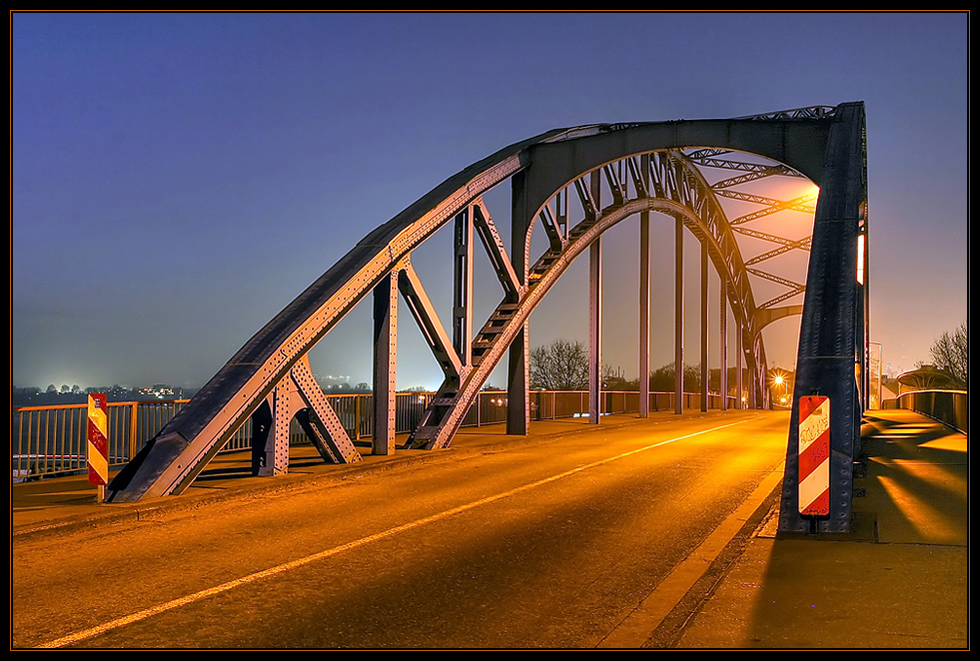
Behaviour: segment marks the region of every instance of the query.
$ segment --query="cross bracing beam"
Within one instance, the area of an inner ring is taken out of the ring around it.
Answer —
[[[763,239],[781,245],[779,247],[751,258],[746,259],[745,263],[750,266],[765,261],[794,250],[798,250],[809,252],[812,236],[807,236],[798,240],[793,240],[765,233],[752,231],[748,231],[744,228],[736,228],[738,233]]]
[[[743,171],[766,176],[770,176],[776,174],[780,174],[790,176],[801,176],[800,174],[783,165],[768,163],[758,163],[706,157],[703,152],[697,152],[698,156],[692,158],[699,166],[723,169]]]
[[[810,202],[816,199],[815,196],[804,196],[793,200],[783,201],[776,200],[764,202],[767,206],[765,208],[752,213],[741,216],[730,221],[732,225],[741,225],[778,212],[787,210],[800,211],[813,214],[814,208]],[[747,199],[745,195],[740,197]]]
[[[758,269],[749,268],[748,272],[786,287],[789,290],[778,296],[768,300],[758,306],[760,308],[767,308],[775,306],[777,304],[805,291],[805,285],[778,276]]]
[[[779,209],[791,209],[805,212],[812,213],[815,209],[812,203],[816,201],[816,195],[801,196],[795,200],[785,201],[775,199],[759,195],[751,194],[739,191],[727,190],[715,190],[716,194],[721,197],[736,199],[760,204]],[[732,224],[738,224],[736,220],[731,220]],[[712,187],[717,189],[717,185]]]
[[[798,119],[821,119],[833,117],[838,108],[830,106],[814,106],[748,116],[741,119],[770,121],[787,119],[791,120]]]
[[[758,268],[758,265],[795,250],[809,252],[811,237],[793,238],[780,236],[770,231],[763,231],[746,226],[752,222],[786,211],[799,212],[812,216],[815,210],[816,193],[802,195],[788,200],[782,200],[737,189],[733,187],[748,181],[744,178],[739,177],[712,184],[714,194],[720,198],[759,205],[764,208],[731,218],[729,223],[737,234],[775,244],[775,248],[745,259],[745,264],[749,273],[786,287],[786,291],[760,304],[759,309],[772,308],[805,291],[805,285],[789,277]],[[786,166],[713,158],[716,154],[708,154],[702,149],[694,160],[700,165],[715,168],[725,168],[750,171],[760,178],[776,175],[802,176]]]
[[[791,168],[781,165],[774,165],[763,169],[755,170],[748,173],[713,183],[713,187],[717,190],[722,190],[736,186],[768,178],[774,176],[780,176],[801,177],[802,175]]]
[[[803,307],[800,303],[795,305],[790,305],[777,307],[757,308],[755,316],[755,327],[761,330],[770,324],[776,321],[787,317],[801,315],[803,311]]]
[[[730,150],[705,148],[703,149],[692,150],[687,152],[687,157],[697,164],[701,165],[709,161],[712,157],[732,153]],[[720,163],[727,163],[730,161],[720,160]],[[727,167],[724,165],[719,165],[719,167]]]
[[[774,163],[744,172],[747,178],[786,174],[807,177],[821,187],[821,202],[833,177],[826,165],[827,150],[840,111],[861,104],[846,104],[836,109],[803,110],[749,118],[594,125],[555,130],[510,146],[452,176],[394,218],[374,230],[253,337],[109,485],[108,501],[119,502],[183,492],[223,445],[251,416],[262,413],[276,393],[290,392],[293,369],[303,364],[309,351],[361,300],[385,283],[396,286],[409,305],[446,377],[410,442],[415,447],[446,447],[475,395],[508,348],[511,355],[511,391],[527,388],[527,317],[578,254],[592,246],[607,229],[629,217],[654,212],[677,218],[703,245],[722,282],[726,301],[742,338],[734,353],[747,363],[755,384],[764,383],[765,352],[760,333],[765,315],[755,301],[747,267],[721,202],[698,168],[716,165],[717,156],[732,152],[755,154]],[[425,290],[411,265],[412,251],[443,227],[464,218],[463,235],[455,244],[460,261],[451,334],[426,303]],[[472,310],[468,280],[473,234],[479,235],[504,293],[501,302],[468,344],[465,340]],[[480,196],[508,179],[513,187],[511,246],[509,255]],[[529,252],[531,229],[540,222],[550,236],[549,249],[532,263]],[[307,399],[292,399],[296,415],[321,417]],[[392,345],[396,326],[390,321],[377,324]],[[394,374],[394,351],[377,362]],[[586,182],[603,178],[603,198]],[[766,393],[753,385],[750,399],[762,401]],[[357,460],[342,453],[330,452],[331,460]],[[512,405],[515,419],[528,413]],[[392,294],[378,298],[390,308]],[[573,218],[573,198],[581,215]],[[386,411],[375,411],[378,421]]]

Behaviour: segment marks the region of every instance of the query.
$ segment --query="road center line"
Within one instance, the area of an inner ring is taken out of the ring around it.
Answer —
[[[50,649],[68,646],[143,620],[158,614],[200,601],[209,597],[280,574],[407,531],[445,519],[476,508],[620,459],[683,440],[713,432],[749,421],[754,418],[747,418],[662,441],[597,461],[491,496],[426,517],[338,546],[298,559],[201,591],[133,613],[100,625],[65,636],[37,646],[38,649]]]

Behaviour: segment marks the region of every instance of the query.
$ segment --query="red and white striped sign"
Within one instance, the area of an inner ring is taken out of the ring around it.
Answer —
[[[829,515],[830,439],[830,398],[825,396],[802,396],[799,405],[799,432],[798,436],[799,470],[799,483],[798,498],[800,515],[819,516]]]
[[[89,394],[88,401],[87,456],[89,483],[97,485],[106,485],[108,481],[108,450],[107,427],[106,394],[102,393]]]

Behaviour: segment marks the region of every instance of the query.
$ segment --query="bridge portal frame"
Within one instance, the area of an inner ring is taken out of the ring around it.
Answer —
[[[755,375],[764,374],[765,360],[760,331],[764,324],[786,312],[756,308],[745,268],[722,211],[719,221],[710,220],[719,204],[681,154],[686,150],[704,148],[753,153],[786,165],[820,186],[810,251],[780,528],[847,531],[850,514],[851,474],[860,439],[860,418],[867,389],[867,188],[863,104],[859,102],[741,118],[597,125],[551,131],[502,150],[451,177],[369,235],[255,335],[109,485],[108,502],[122,502],[182,492],[245,420],[270,404],[284,382],[306,383],[305,355],[367,294],[376,292],[376,346],[387,342],[389,350],[376,349],[375,401],[391,401],[394,362],[392,321],[379,312],[391,304],[394,286],[416,304],[411,307],[447,377],[440,396],[433,399],[432,415],[444,408],[435,425],[424,421],[410,441],[413,447],[446,447],[490,370],[509,349],[510,433],[523,433],[527,424],[527,316],[572,259],[588,247],[598,263],[600,234],[629,215],[640,214],[642,227],[652,210],[670,215],[697,235],[722,280],[722,320],[728,301],[740,336],[735,360],[746,359]],[[835,400],[831,422],[833,491],[831,515],[822,521],[804,520],[787,507],[798,485],[795,479],[799,395],[823,393]],[[411,252],[447,222],[456,222],[459,261],[452,338],[443,330],[410,266]],[[470,324],[466,307],[473,229],[480,235],[506,294],[497,311],[511,311],[491,347],[461,342]],[[482,202],[482,194],[509,178],[512,184],[511,243],[509,256]],[[540,220],[554,247],[548,263],[528,264],[531,229]],[[587,218],[569,229],[559,195],[575,188]],[[390,410],[376,413],[376,451],[390,448]],[[342,438],[320,444],[334,460],[357,461]],[[865,281],[857,283],[857,237],[864,237]],[[613,200],[604,206],[598,198],[599,177],[604,175]],[[751,397],[761,396],[761,379],[756,378]],[[334,424],[320,424],[317,431],[329,436]],[[314,420],[333,418],[314,409]],[[595,363],[598,342],[590,352]],[[624,194],[631,184],[636,195]]]

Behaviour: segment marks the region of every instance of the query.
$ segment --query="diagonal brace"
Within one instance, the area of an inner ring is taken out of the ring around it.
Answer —
[[[472,205],[474,228],[481,239],[488,257],[508,300],[517,300],[521,291],[520,281],[508,255],[507,251],[496,227],[492,220],[489,212],[481,199]]]
[[[361,457],[336,413],[317,383],[308,363],[306,356],[290,370],[291,378],[296,385],[300,396],[305,404],[307,412],[305,416],[309,424],[307,432],[325,460],[336,463],[353,463],[361,460]]]
[[[399,274],[398,287],[406,303],[413,315],[429,347],[442,369],[447,379],[458,382],[466,368],[457,352],[445,328],[440,321],[437,313],[409,259],[402,261],[402,269]]]

